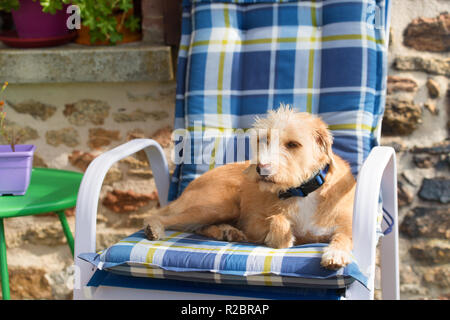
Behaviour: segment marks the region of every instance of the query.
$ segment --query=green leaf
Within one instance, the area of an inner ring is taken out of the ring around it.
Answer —
[[[0,0],[0,10],[3,10],[9,12],[13,9],[16,10],[20,7],[19,0]]]
[[[133,1],[131,0],[119,0],[119,2],[118,7],[125,12],[133,8]]]
[[[126,19],[125,24],[126,28],[133,32],[139,30],[140,28],[140,19],[134,16],[130,16],[130,17]]]
[[[110,42],[113,44],[115,44],[123,39],[123,35],[117,32],[113,32],[112,34],[111,32],[110,38]]]
[[[133,0],[39,0],[44,12],[54,13],[58,10],[62,9],[63,4],[73,4],[78,6],[80,10],[82,24],[90,29],[91,42],[109,40],[113,45],[124,38],[117,30],[117,21],[114,15],[116,9],[126,12],[133,8]],[[140,27],[140,22],[137,17],[131,16],[124,20],[124,26],[131,31],[137,31]],[[19,8],[19,0],[0,0],[0,9],[3,9],[7,5],[9,9],[13,5]]]

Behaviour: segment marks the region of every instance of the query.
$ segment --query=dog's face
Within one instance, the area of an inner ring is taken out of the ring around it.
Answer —
[[[257,119],[253,127],[257,134],[258,140],[258,147],[253,153],[253,164],[248,171],[258,182],[262,190],[273,192],[283,191],[293,187],[297,187],[311,178],[312,174],[333,162],[332,155],[332,136],[324,122],[319,118],[306,113],[297,112],[282,105],[278,110],[269,112],[268,117]]]

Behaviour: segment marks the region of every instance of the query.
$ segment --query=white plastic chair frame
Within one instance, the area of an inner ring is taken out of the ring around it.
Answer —
[[[381,287],[383,299],[399,299],[398,231],[397,192],[396,159],[394,149],[389,147],[374,147],[362,167],[358,176],[356,190],[353,217],[353,231],[354,255],[361,270],[369,279],[369,291],[356,281],[346,290],[346,299],[368,300],[374,298],[375,282],[375,270],[377,235],[377,216],[379,195],[381,190],[384,207],[394,219],[394,225],[390,234],[381,238]],[[99,197],[103,181],[108,171],[114,163],[141,150],[145,150],[152,168],[161,206],[166,205],[170,179],[167,162],[161,147],[156,141],[149,139],[136,139],[104,153],[95,159],[89,166],[83,178],[79,191],[76,210],[75,247],[74,299],[245,299],[245,297],[212,295],[158,290],[149,290],[102,286],[98,287],[86,287],[96,268],[89,263],[78,258],[79,254],[87,252],[96,252],[96,221]]]

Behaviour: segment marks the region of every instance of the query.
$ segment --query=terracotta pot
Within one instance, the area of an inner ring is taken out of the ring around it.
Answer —
[[[82,24],[80,29],[78,31],[78,36],[75,41],[76,43],[86,45],[109,45],[112,44],[108,41],[96,41],[93,43],[91,43],[91,38],[89,33],[90,29]],[[115,42],[116,44],[127,43],[141,41],[142,35],[140,31],[133,32],[123,26],[121,30],[118,31],[123,35],[122,41]],[[115,17],[117,21],[117,28],[119,28],[120,22],[122,18],[122,14],[116,14]],[[128,16],[134,14],[132,9],[125,14]]]

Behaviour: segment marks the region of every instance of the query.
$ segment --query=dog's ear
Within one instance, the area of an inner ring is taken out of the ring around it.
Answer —
[[[324,123],[319,118],[318,124],[315,128],[315,136],[316,142],[322,152],[326,154],[330,161],[330,164],[334,164],[333,152],[332,151],[333,137],[331,133],[328,129],[325,123]]]

